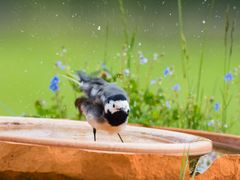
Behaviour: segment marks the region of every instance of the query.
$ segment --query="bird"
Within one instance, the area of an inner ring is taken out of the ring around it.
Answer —
[[[96,141],[96,134],[97,130],[101,130],[106,131],[112,134],[116,133],[120,139],[122,143],[124,142],[119,132],[124,129],[128,122],[128,118],[130,110],[128,94],[121,88],[114,83],[110,83],[106,81],[101,78],[96,77],[92,77],[81,71],[77,71],[77,76],[79,80],[79,85],[80,89],[84,92],[85,96],[80,97],[75,100],[75,105],[81,113],[85,115],[87,122],[91,125],[93,129],[94,141]]]

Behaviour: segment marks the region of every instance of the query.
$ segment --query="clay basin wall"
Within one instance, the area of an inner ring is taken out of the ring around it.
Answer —
[[[155,134],[152,128],[150,136],[145,130],[142,137],[137,137],[139,132],[137,126],[131,129],[136,131],[127,132],[122,134],[126,141],[128,140],[126,135],[132,136],[125,145],[121,144],[118,138],[107,135],[103,133],[98,136],[100,142],[94,143],[90,135],[85,138],[84,124],[78,125],[70,120],[66,125],[65,121],[61,124],[68,135],[59,133],[58,120],[53,120],[43,121],[51,124],[47,129],[45,125],[41,125],[41,128],[31,132],[35,128],[34,124],[40,119],[20,119],[11,117],[0,117],[0,179],[179,179],[182,171],[184,162],[186,162],[186,158],[184,152],[177,153],[179,149],[183,150],[181,144],[192,144],[198,148],[190,148],[189,153],[190,157],[194,157],[211,151],[211,141],[200,137],[192,136],[187,135],[185,140],[180,138],[183,134],[178,134],[178,137],[174,138],[176,134],[172,133],[158,137],[159,133]],[[223,177],[227,179],[238,179],[240,176],[240,158],[238,154],[233,155],[226,155],[216,160],[206,173],[196,176],[195,179],[218,179]],[[137,146],[142,150],[140,151],[136,148],[129,148],[130,151],[126,150],[127,143],[134,147],[131,143],[140,143],[144,142],[141,138],[145,139],[149,146]],[[164,151],[162,147],[158,153],[158,145],[169,148],[168,144],[179,145],[179,147],[173,151]],[[26,122],[31,122],[27,127],[28,130],[19,128],[23,120]],[[185,179],[190,179],[190,172],[187,163],[185,174]],[[72,130],[71,122],[74,124],[74,128],[78,128],[82,126],[83,130],[76,131],[77,135]],[[84,137],[84,143],[79,142],[79,136]],[[95,148],[96,144],[106,148],[105,149]],[[86,143],[92,145],[83,148]],[[85,133],[92,132],[89,128]],[[48,130],[50,126],[54,130],[52,131]],[[148,153],[146,149],[152,150]],[[195,151],[199,148],[203,150]],[[199,141],[204,143],[197,144]],[[104,142],[106,141],[114,141],[112,142]],[[109,151],[106,147],[110,147]]]
[[[114,154],[110,153],[93,151],[82,150],[74,148],[66,148],[54,146],[53,147],[47,146],[35,146],[26,144],[4,143],[0,143],[0,177],[9,177],[13,176],[18,177],[36,177],[34,178],[51,177],[57,179],[69,179],[73,178],[82,179],[158,179],[156,178],[165,179],[174,179],[180,175],[180,172],[182,157],[160,155],[154,154],[138,154],[118,153]]]
[[[181,156],[172,156],[152,154],[111,154],[104,152],[95,152],[70,148],[63,148],[44,146],[35,146],[26,144],[10,143],[4,143],[0,142],[0,178],[7,179],[11,178],[16,179],[24,179],[28,178],[37,179],[99,179],[179,179],[180,177],[182,158]],[[197,175],[194,179],[239,179],[240,175],[240,155],[225,155],[215,161],[211,167],[203,174]],[[186,172],[185,179],[190,179],[189,170],[187,167]]]

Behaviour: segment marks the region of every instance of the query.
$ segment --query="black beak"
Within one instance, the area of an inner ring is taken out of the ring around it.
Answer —
[[[121,108],[118,110],[124,112],[128,115],[129,114],[129,110],[126,111],[124,108]]]

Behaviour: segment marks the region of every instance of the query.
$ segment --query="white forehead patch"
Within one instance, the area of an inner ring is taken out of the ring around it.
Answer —
[[[105,112],[109,111],[108,110],[112,113],[119,111],[119,109],[123,109],[126,113],[129,109],[129,104],[127,100],[121,100],[113,101],[112,99],[109,103],[105,104]]]

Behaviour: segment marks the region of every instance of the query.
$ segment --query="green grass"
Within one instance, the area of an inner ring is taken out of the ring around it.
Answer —
[[[91,70],[99,68],[103,59],[103,39],[98,38],[94,41],[87,39],[73,39],[75,37],[67,36],[64,38],[48,41],[43,39],[39,40],[33,40],[30,38],[24,37],[17,39],[16,38],[8,39],[5,47],[1,49],[1,64],[0,68],[2,75],[0,78],[1,88],[0,101],[1,99],[0,112],[1,115],[19,115],[23,114],[34,115],[34,101],[40,98],[49,100],[52,93],[48,88],[50,79],[55,73],[55,62],[61,58],[55,54],[60,50],[63,44],[68,50],[66,58],[74,69],[84,69]],[[206,61],[204,65],[203,78],[202,76],[204,91],[205,95],[214,97],[217,101],[221,100],[219,88],[224,84],[222,71],[223,65],[221,65],[223,57],[221,53],[224,48],[216,41],[215,45],[213,41],[206,44],[212,47],[219,53],[214,54],[208,51],[206,53]],[[184,82],[180,75],[181,71],[180,53],[177,43],[173,40],[169,39],[168,44],[169,46],[164,49],[165,56],[160,59],[154,66],[150,75],[151,79],[163,76],[163,70],[168,66],[174,66],[175,71],[174,75],[177,80],[165,79],[162,86],[169,92],[173,84],[177,83],[184,84]],[[108,49],[108,59],[107,64],[117,72],[119,69],[120,63],[117,54],[121,46],[121,39],[114,39]],[[198,44],[190,42],[190,50],[192,59],[196,59],[190,62],[191,67],[190,71],[192,88],[196,90],[196,84],[199,54],[197,50]],[[154,52],[163,52],[158,51],[160,44],[151,42],[147,39],[141,41],[144,47],[137,47],[135,53],[139,50],[146,52],[145,55],[150,58]],[[70,114],[74,115],[76,111],[73,105],[74,96],[71,91],[66,82],[63,86],[65,98]],[[140,83],[143,88],[150,82],[146,82],[144,77],[148,71],[148,65],[141,65]],[[235,115],[237,103],[233,100],[229,114]],[[238,133],[239,123],[236,123],[230,130],[231,133]],[[186,87],[182,84],[182,89],[180,95],[184,101]],[[237,50],[232,64],[237,65],[236,57],[240,55]],[[158,42],[161,42],[160,37]],[[84,44],[79,42],[86,42]]]

